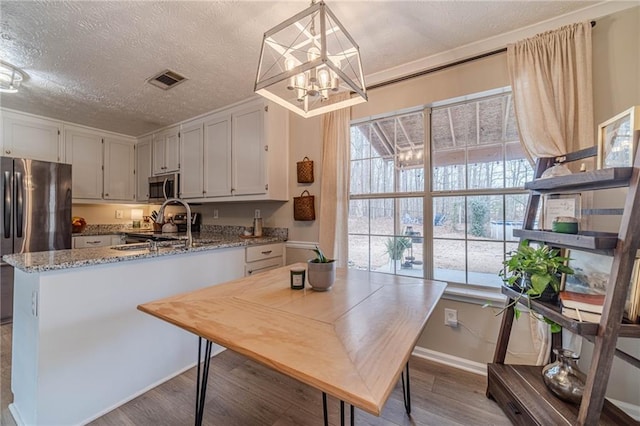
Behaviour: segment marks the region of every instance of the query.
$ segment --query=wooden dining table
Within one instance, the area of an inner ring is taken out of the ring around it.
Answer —
[[[322,391],[326,418],[326,394],[351,405],[353,423],[353,406],[378,416],[398,380],[406,374],[405,406],[410,403],[409,394],[408,360],[415,345],[437,303],[445,291],[446,283],[417,278],[349,269],[338,268],[334,285],[329,291],[315,291],[307,286],[301,290],[290,289],[290,269],[306,265],[299,263],[221,284],[139,305],[138,309],[199,336],[196,424],[202,423],[212,342],[218,344]]]

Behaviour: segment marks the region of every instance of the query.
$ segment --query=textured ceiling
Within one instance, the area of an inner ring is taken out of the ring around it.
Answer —
[[[1,59],[22,69],[28,75],[19,94],[1,96],[1,106],[84,125],[136,136],[251,97],[263,33],[308,6],[308,1],[281,2],[277,1],[160,1],[10,1],[0,0],[0,41]],[[330,1],[328,5],[360,46],[364,72],[368,75],[496,36],[592,5],[597,2],[579,1],[524,2],[520,1]],[[146,79],[168,68],[184,75],[190,79],[167,92],[144,83]]]

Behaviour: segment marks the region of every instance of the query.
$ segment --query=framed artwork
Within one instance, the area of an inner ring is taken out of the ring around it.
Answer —
[[[562,279],[561,288],[566,291],[590,294],[605,294],[614,257],[576,250],[566,250],[565,256],[569,257],[568,265],[574,270],[574,275],[563,275]],[[625,304],[624,317],[633,322],[638,322],[640,313],[640,257],[636,257]]]
[[[640,106],[634,106],[627,110],[602,123],[598,127],[598,155],[597,160],[598,168],[623,167],[632,166],[640,137]]]
[[[552,230],[552,223],[556,217],[562,216],[569,217],[573,217],[580,220],[581,216],[581,193],[576,193],[572,194],[553,194],[545,195],[542,200],[542,230]]]

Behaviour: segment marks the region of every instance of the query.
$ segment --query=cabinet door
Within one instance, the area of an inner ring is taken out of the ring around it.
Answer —
[[[104,139],[104,199],[110,200],[135,201],[135,179],[134,172],[135,156],[134,143],[131,141],[109,137]]]
[[[204,123],[204,196],[211,197],[229,196],[232,192],[231,177],[231,115],[223,115],[210,119]]]
[[[152,173],[152,136],[148,136],[137,143],[135,148],[136,154],[136,167],[135,171],[136,181],[136,197],[137,201],[146,202],[149,198],[149,190],[148,179]]]
[[[168,130],[165,136],[165,172],[176,172],[180,170],[180,151],[179,128],[176,127]]]
[[[65,152],[66,162],[72,164],[72,197],[75,199],[101,199],[103,186],[102,153],[102,138],[100,134],[79,128],[75,128],[65,127]]]
[[[55,121],[36,118],[25,115],[8,112],[2,112],[2,118],[3,130],[2,134],[3,140],[3,155],[19,158],[26,158],[43,161],[58,162],[63,160],[63,151],[61,141],[61,133],[62,127],[61,123]]]
[[[258,105],[232,114],[232,121],[233,148],[232,152],[233,195],[243,195],[262,194],[266,193],[264,126],[264,105]]]
[[[183,127],[180,138],[181,140],[181,162],[182,170],[180,176],[180,198],[199,198],[203,197],[203,125],[199,123]]]
[[[153,134],[152,164],[153,170],[153,175],[156,175],[166,173],[165,158],[165,153],[166,139],[164,134],[160,133],[160,134]]]

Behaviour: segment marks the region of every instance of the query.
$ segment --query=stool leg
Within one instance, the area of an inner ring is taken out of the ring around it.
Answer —
[[[405,371],[401,375],[402,380],[403,394],[404,404],[407,414],[411,415],[411,406],[410,383],[409,368],[409,364],[407,361]],[[406,383],[405,380],[405,374],[406,376]]]

